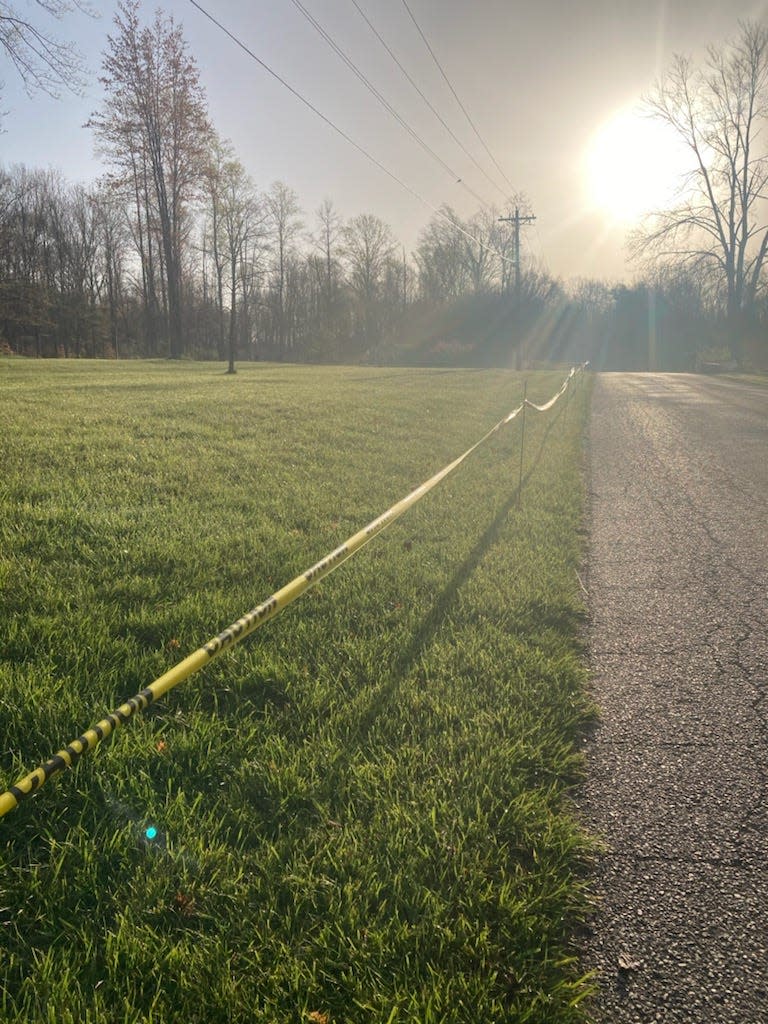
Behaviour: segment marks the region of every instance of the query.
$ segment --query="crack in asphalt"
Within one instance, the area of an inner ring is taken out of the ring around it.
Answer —
[[[613,1024],[644,1024],[651,1021],[709,1024],[764,1024],[768,1017],[768,683],[766,510],[768,497],[768,389],[723,387],[690,375],[608,374],[597,378],[590,443],[591,539],[584,579],[590,602],[589,642],[595,701],[603,708],[602,719],[586,736],[587,780],[578,801],[584,820],[604,842],[595,865],[594,887],[597,909],[585,932],[584,969],[594,971],[600,987],[592,1008],[595,1018]]]

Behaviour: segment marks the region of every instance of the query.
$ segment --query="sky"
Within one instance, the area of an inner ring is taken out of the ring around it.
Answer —
[[[447,202],[464,218],[479,209],[478,197],[509,212],[510,185],[525,197],[537,220],[523,231],[523,256],[558,277],[630,280],[638,270],[628,260],[625,241],[651,178],[672,178],[680,169],[668,141],[649,134],[633,111],[677,52],[700,61],[709,44],[720,44],[737,33],[739,19],[768,17],[768,0],[530,0],[407,0],[410,8],[505,181],[465,117],[419,35],[402,0],[355,0],[484,173],[451,138],[374,36],[352,0],[300,0],[443,163],[436,161],[387,113],[317,33],[292,0],[200,0],[201,5],[325,115],[413,191],[404,188],[343,139],[213,25],[189,0],[144,3],[143,16],[149,21],[159,5],[179,22],[199,67],[213,125],[229,141],[259,189],[281,179],[297,192],[308,230],[323,199],[330,198],[344,218],[372,212],[387,222],[408,253],[436,208]],[[83,95],[64,93],[57,101],[39,93],[28,98],[4,54],[0,59],[2,125],[0,163],[58,168],[69,181],[90,182],[105,170],[85,122],[103,99],[97,78],[117,4],[111,0],[92,0],[93,18],[77,10],[45,26],[79,46],[88,71]],[[31,0],[14,0],[18,9],[43,24]]]

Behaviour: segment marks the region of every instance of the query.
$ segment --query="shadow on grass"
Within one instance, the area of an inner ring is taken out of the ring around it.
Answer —
[[[461,588],[471,577],[487,554],[497,542],[503,528],[510,514],[517,506],[522,492],[540,464],[549,436],[567,409],[566,403],[551,420],[543,433],[537,450],[522,479],[521,484],[515,487],[441,593],[405,648],[392,666],[390,681],[376,695],[360,719],[357,735],[358,745],[362,745],[369,734],[374,723],[391,699],[402,681],[414,666],[422,653],[436,635],[454,606]]]

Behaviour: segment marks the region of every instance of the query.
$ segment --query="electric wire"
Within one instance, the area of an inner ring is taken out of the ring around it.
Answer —
[[[348,143],[385,174],[437,216],[448,223],[457,231],[478,246],[485,245],[441,208],[435,206],[388,168],[321,111],[301,93],[291,85],[259,57],[237,36],[212,15],[196,0],[188,1],[194,7],[262,68]],[[485,246],[504,263],[515,265],[513,261],[496,249]]]
[[[514,191],[514,187],[485,142],[474,122],[458,95],[420,26],[412,12],[407,0],[402,0],[404,6],[438,69],[478,139],[493,163],[510,189]]]
[[[494,188],[500,193],[505,201],[509,201],[509,195],[488,172],[457,136],[401,62],[360,5],[357,0],[351,0],[353,5],[394,62],[408,81],[454,141]]]
[[[300,0],[292,0],[293,5],[297,8],[323,39],[387,111],[411,136],[454,180],[456,184],[460,184],[466,190],[483,206],[488,205],[483,198],[466,183],[462,179],[408,123],[397,111],[337,43],[330,34],[308,10]]]

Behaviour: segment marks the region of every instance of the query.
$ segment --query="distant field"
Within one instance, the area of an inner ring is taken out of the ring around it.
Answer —
[[[515,507],[520,427],[516,424],[476,453],[455,475],[296,605],[166,697],[0,822],[0,1018],[3,1022],[416,1023],[579,1022],[585,986],[574,964],[572,934],[585,909],[579,882],[588,848],[569,815],[567,793],[579,770],[577,735],[589,713],[579,655],[582,484],[581,445],[588,391],[582,386],[545,416],[527,416],[526,482],[521,510]],[[232,378],[211,364],[0,361],[0,788],[8,785],[312,563],[466,448],[520,400],[520,379],[513,373],[246,365]],[[529,378],[529,398],[548,398],[563,378],[559,371]]]

